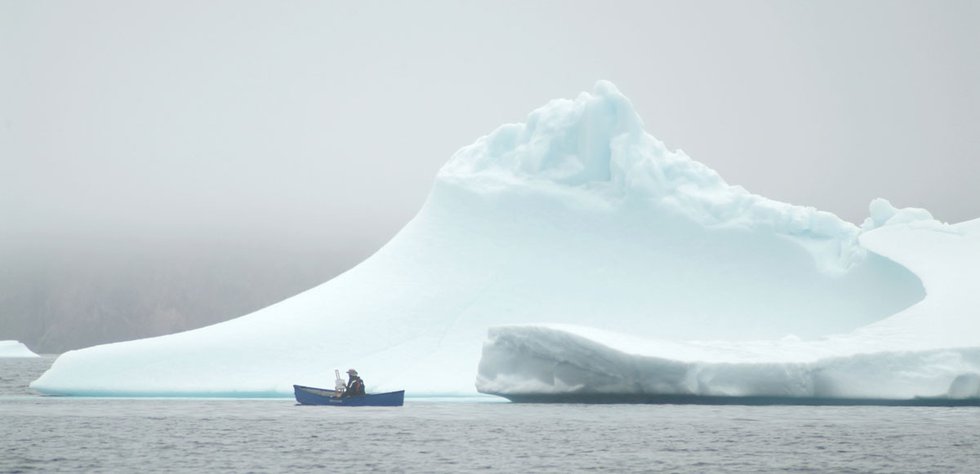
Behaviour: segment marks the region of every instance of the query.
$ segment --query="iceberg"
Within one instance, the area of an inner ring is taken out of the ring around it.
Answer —
[[[515,400],[540,401],[651,400],[695,402],[697,396],[717,403],[718,397],[761,398],[764,402],[832,399],[953,403],[964,400],[980,405],[980,301],[975,288],[980,279],[980,219],[953,225],[941,224],[923,209],[895,209],[884,199],[875,199],[858,241],[868,250],[905,266],[921,278],[927,297],[903,311],[850,332],[806,340],[795,337],[754,341],[663,340],[645,339],[588,328],[553,325],[528,325],[491,328],[481,361],[476,387],[483,392],[502,395]]]
[[[966,362],[939,373],[928,372],[928,383],[912,377],[876,392],[875,379],[849,386],[845,395],[860,390],[880,396],[930,395],[963,373],[957,393],[968,392],[977,331],[963,331],[978,318],[966,281],[947,287],[950,273],[974,271],[952,253],[977,253],[976,222],[950,226],[933,221],[926,211],[898,210],[883,200],[874,202],[869,220],[859,227],[826,212],[767,199],[725,182],[716,172],[649,135],[628,99],[609,82],[600,81],[591,92],[551,102],[532,112],[524,123],[507,124],[456,152],[439,172],[423,208],[393,239],[361,264],[324,284],[256,312],[220,324],[161,337],[103,345],[65,353],[31,386],[42,393],[72,395],[165,396],[290,396],[293,385],[331,385],[333,368],[356,367],[371,391],[405,390],[411,395],[473,395],[480,391],[499,394],[575,390],[582,383],[601,391],[622,389],[617,383],[600,384],[586,375],[568,378],[522,368],[528,357],[590,370],[589,355],[617,354],[608,374],[649,367],[643,378],[660,380],[662,366],[684,371],[707,364],[728,379],[755,362],[774,370],[812,370],[824,360],[898,351],[919,351],[932,358],[954,354]],[[622,338],[596,335],[628,334],[634,341],[622,347]],[[703,393],[729,393],[707,382]],[[755,390],[741,385],[732,394]],[[933,248],[938,240],[949,254]]]
[[[19,341],[11,340],[2,340],[0,343],[0,358],[34,358],[39,356],[33,352],[25,345]]]

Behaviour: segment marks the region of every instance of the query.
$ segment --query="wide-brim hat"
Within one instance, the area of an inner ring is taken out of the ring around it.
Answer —
[[[353,375],[358,375],[358,372],[354,369],[349,369],[347,372],[348,374]]]

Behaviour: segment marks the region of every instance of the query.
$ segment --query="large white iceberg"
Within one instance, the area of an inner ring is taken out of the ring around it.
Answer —
[[[820,399],[875,399],[912,400],[917,398],[955,400],[980,398],[980,249],[980,219],[954,225],[940,224],[922,209],[898,210],[880,198],[871,203],[871,217],[864,223],[860,241],[866,249],[904,265],[920,276],[928,294],[922,301],[894,315],[850,332],[805,341],[797,337],[754,341],[666,340],[611,333],[591,328],[552,325],[492,327],[481,362],[477,386],[483,392],[501,394],[517,400],[594,400],[612,394],[651,400],[659,396],[704,397],[774,397]]]
[[[2,340],[0,343],[0,358],[29,358],[40,357],[33,352],[25,345],[19,341],[11,340]]]
[[[799,362],[907,347],[924,350],[980,347],[976,330],[927,333],[913,346],[902,346],[920,324],[930,330],[954,318],[971,325],[979,306],[966,295],[936,295],[928,277],[965,263],[935,263],[930,255],[915,257],[898,250],[945,236],[956,236],[956,251],[976,254],[975,223],[952,227],[920,219],[921,213],[896,210],[877,200],[863,230],[828,213],[769,200],[726,183],[715,172],[646,134],[629,101],[610,83],[604,82],[573,100],[556,100],[530,114],[526,123],[505,125],[455,154],[442,169],[422,210],[393,240],[357,267],[318,287],[254,313],[221,324],[167,336],[66,352],[32,387],[44,393],[88,395],[286,396],[294,385],[331,385],[333,368],[356,367],[365,377],[369,390],[407,389],[410,394],[472,394],[479,364],[481,390],[504,393],[532,382],[503,351],[498,364],[479,359],[488,328],[529,323],[575,325],[584,340],[595,341],[596,332],[625,333],[648,343],[630,354],[694,364],[711,352],[718,363],[743,363],[742,353],[755,351],[766,363]],[[512,336],[522,340],[519,330],[503,328],[491,332],[490,351]],[[681,341],[716,341],[698,353]],[[550,333],[535,340],[546,345],[563,339]],[[560,384],[543,382],[536,390],[557,390]],[[597,344],[616,352],[619,345],[598,340]],[[551,356],[562,357],[561,346]]]

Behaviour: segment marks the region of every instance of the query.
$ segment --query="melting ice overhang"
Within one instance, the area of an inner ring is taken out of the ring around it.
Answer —
[[[720,340],[743,345],[792,337],[813,342],[842,335],[868,344],[827,344],[817,351],[828,357],[897,347],[926,350],[978,346],[973,315],[942,310],[978,308],[969,295],[950,296],[942,269],[930,268],[931,254],[921,257],[890,248],[895,241],[953,235],[951,251],[977,254],[977,240],[969,225],[943,226],[922,211],[893,209],[882,200],[872,205],[872,216],[862,229],[825,212],[768,200],[726,183],[714,171],[647,135],[629,101],[609,82],[599,82],[594,91],[570,100],[555,100],[530,114],[525,124],[507,124],[456,153],[441,170],[424,208],[391,242],[355,268],[322,285],[257,312],[213,326],[162,337],[94,347],[64,354],[32,387],[47,394],[138,393],[161,395],[208,393],[290,394],[292,384],[330,384],[333,368],[356,367],[366,378],[369,390],[406,389],[411,393],[471,393],[488,327],[534,323],[562,323],[624,333],[656,341]],[[929,232],[904,235],[886,229],[927,228]],[[909,338],[912,328],[927,330],[925,338]],[[791,353],[771,351],[771,358],[792,357]],[[959,272],[963,263],[946,263]],[[951,329],[928,332],[932,325]]]

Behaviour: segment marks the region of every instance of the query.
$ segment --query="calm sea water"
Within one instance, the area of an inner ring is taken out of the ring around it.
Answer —
[[[980,408],[668,406],[664,405],[529,405],[468,400],[460,401],[409,400],[400,408],[297,407],[292,400],[111,399],[39,397],[25,386],[48,367],[54,358],[40,359],[0,359],[0,472],[261,472],[349,470],[435,472],[497,471],[561,472],[570,471],[773,472],[980,472]]]

